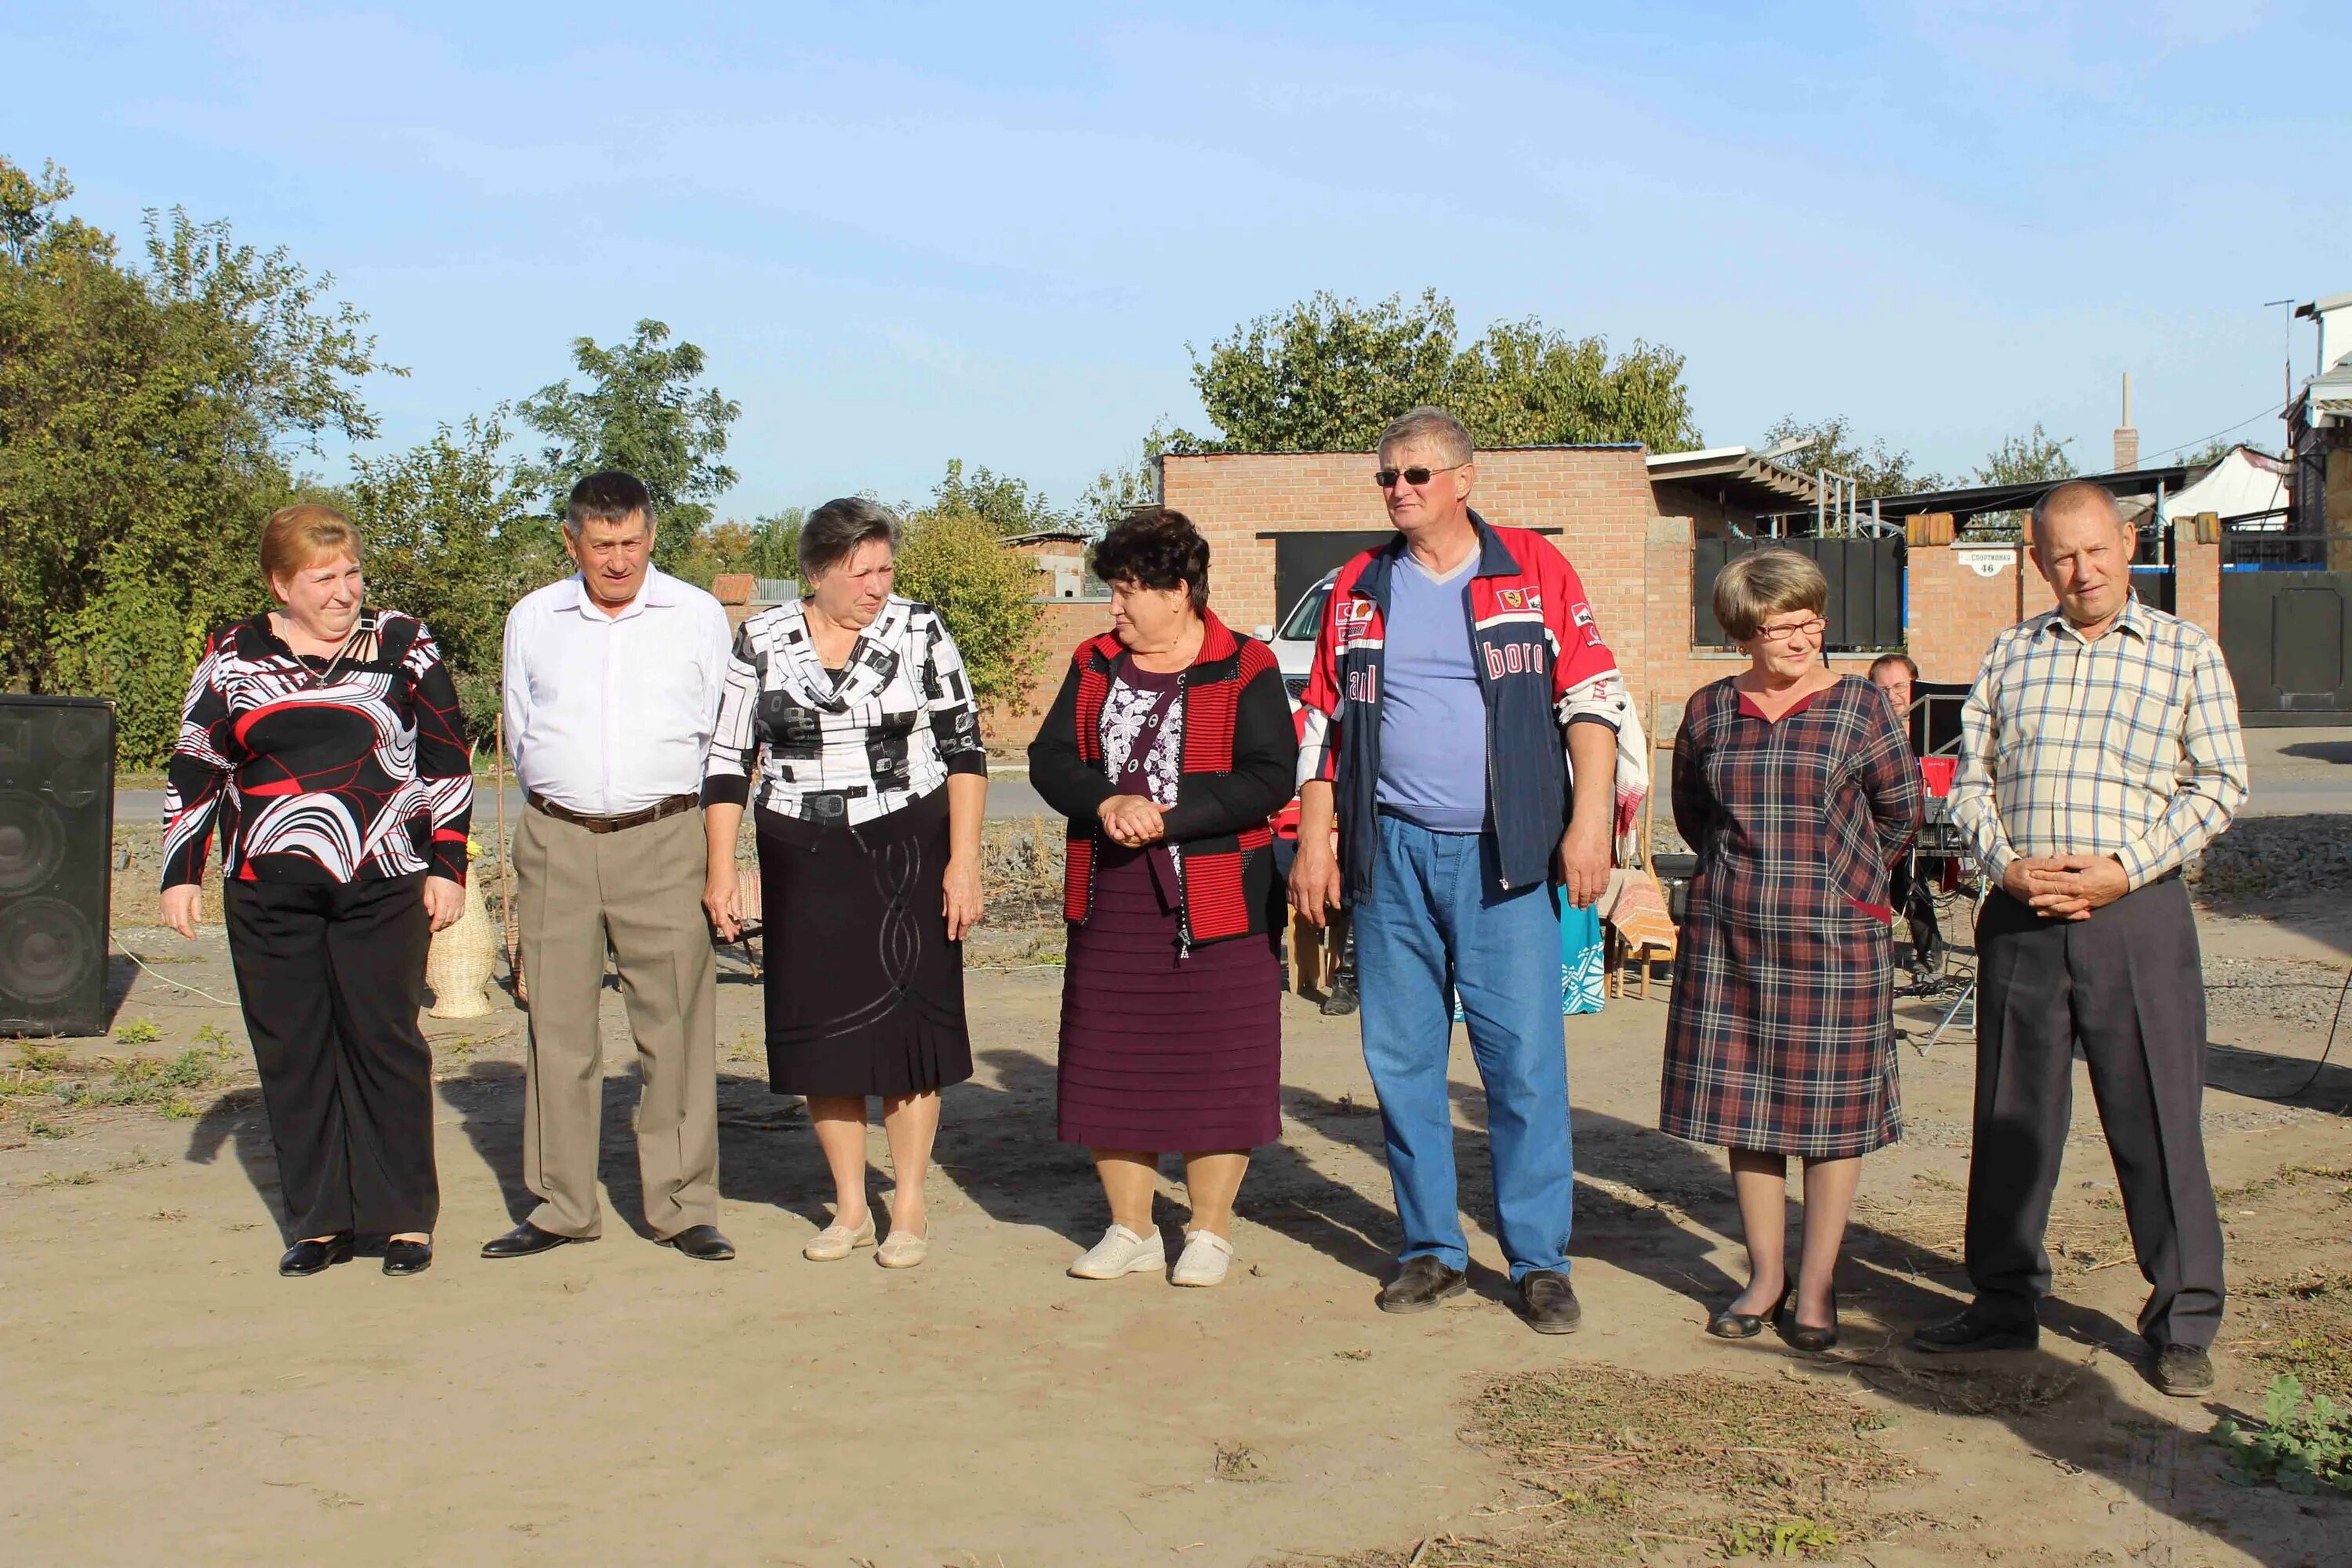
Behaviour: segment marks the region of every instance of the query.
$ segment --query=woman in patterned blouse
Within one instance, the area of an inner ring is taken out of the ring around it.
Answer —
[[[1160,1154],[1182,1152],[1191,1215],[1171,1284],[1215,1286],[1232,1260],[1232,1209],[1253,1149],[1279,1136],[1280,983],[1276,953],[1282,898],[1274,872],[1269,818],[1290,797],[1298,745],[1275,658],[1263,643],[1234,635],[1207,608],[1209,547],[1182,513],[1153,509],[1112,528],[1094,551],[1094,569],[1112,588],[1113,631],[1083,643],[1029,752],[1032,781],[1048,804],[1067,816],[1065,912],[1070,922],[1058,1067],[1060,1138],[1091,1148],[1113,1220],[1099,1243],[1068,1267],[1073,1277],[1101,1280],[1166,1268],[1164,1242],[1151,1217]]]
[[[732,939],[743,919],[733,858],[737,832],[757,773],[756,826],[764,926],[766,1028],[772,1090],[803,1095],[838,1193],[833,1221],[803,1248],[811,1260],[839,1260],[877,1239],[866,1192],[866,1097],[881,1097],[896,1184],[888,1232],[876,1257],[887,1268],[917,1266],[929,1252],[923,1185],[940,1117],[940,1089],[971,1076],[960,942],[982,912],[979,857],[987,775],[975,701],[958,647],[935,609],[892,594],[898,520],[877,503],[856,498],[829,501],[808,517],[798,543],[806,595],[751,617],[739,632],[711,747],[704,795],[710,848],[705,904],[720,933]]]
[[[333,508],[299,504],[275,512],[261,535],[261,567],[281,607],[216,633],[194,672],[167,776],[163,919],[184,937],[194,937],[207,837],[218,823],[230,950],[274,1141],[293,1246],[280,1260],[281,1275],[308,1276],[353,1257],[355,1236],[387,1237],[383,1271],[404,1276],[429,1268],[437,1203],[430,1052],[416,1023],[430,935],[461,912],[473,779],[456,692],[429,631],[412,616],[364,607],[359,531]]]
[[[1888,869],[1916,833],[1923,807],[1919,773],[1889,703],[1867,679],[1831,672],[1821,658],[1828,584],[1813,563],[1788,549],[1764,549],[1734,560],[1718,577],[1713,602],[1723,628],[1751,659],[1751,668],[1691,696],[1675,742],[1672,791],[1675,826],[1698,856],[1669,1012],[1661,1126],[1671,1134],[1727,1147],[1751,1266],[1748,1287],[1707,1325],[1718,1338],[1754,1338],[1769,1316],[1794,1348],[1823,1351],[1837,1342],[1834,1272],[1864,1153],[1895,1141],[1901,1130],[1892,1008]],[[1785,1163],[1793,1153],[1805,1163],[1801,1268],[1790,1281],[1785,1260]]]

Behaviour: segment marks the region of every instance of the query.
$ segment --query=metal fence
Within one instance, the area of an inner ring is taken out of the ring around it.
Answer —
[[[1828,581],[1826,647],[1833,651],[1866,651],[1901,647],[1904,638],[1906,544],[1901,537],[1799,537],[1772,540],[1706,539],[1694,542],[1693,599],[1693,641],[1696,646],[1728,647],[1730,640],[1713,612],[1715,581],[1736,556],[1768,546],[1792,550],[1814,561]]]

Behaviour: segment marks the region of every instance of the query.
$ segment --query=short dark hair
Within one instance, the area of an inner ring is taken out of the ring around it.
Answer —
[[[577,481],[569,494],[565,516],[565,529],[576,535],[588,521],[623,522],[633,515],[643,515],[649,531],[657,523],[656,505],[645,483],[635,475],[615,468],[593,472]]]
[[[1209,595],[1210,547],[1191,520],[1180,511],[1156,506],[1144,509],[1112,527],[1093,549],[1091,565],[1097,576],[1107,583],[1130,582],[1146,588],[1161,591],[1185,587],[1194,611],[1206,610]]]
[[[1869,677],[1874,678],[1881,668],[1892,665],[1900,665],[1907,670],[1911,679],[1916,682],[1920,679],[1920,671],[1915,661],[1906,654],[1900,652],[1890,652],[1880,656],[1872,662],[1868,668]]]
[[[861,545],[870,542],[887,542],[895,554],[902,528],[897,515],[877,502],[865,497],[847,497],[826,501],[806,518],[798,539],[797,556],[803,578],[811,579],[850,558]]]

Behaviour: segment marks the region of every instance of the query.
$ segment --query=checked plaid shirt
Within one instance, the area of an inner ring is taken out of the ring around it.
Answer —
[[[1949,815],[1996,881],[2018,858],[2078,854],[2113,856],[2136,889],[2181,867],[2223,829],[2247,796],[2248,775],[2231,679],[2218,647],[2204,632],[2132,598],[2107,634],[2087,642],[2054,609],[2007,629],[1996,638],[1963,709],[1960,755]]]

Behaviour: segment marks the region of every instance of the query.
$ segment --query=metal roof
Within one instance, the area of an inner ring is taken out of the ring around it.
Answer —
[[[1816,477],[1761,458],[1745,446],[1652,455],[1645,461],[1652,483],[1687,483],[1714,493],[1720,501],[1734,501],[1763,512],[1785,512],[1816,506],[1820,489]]]
[[[1951,512],[1958,520],[1991,512],[2029,510],[2046,493],[2062,483],[2084,481],[2099,485],[2117,497],[2153,496],[2160,489],[2168,493],[2179,491],[2203,465],[2171,465],[2022,483],[1976,487],[1878,498],[1876,507],[1883,517],[1901,517],[1937,512]]]

